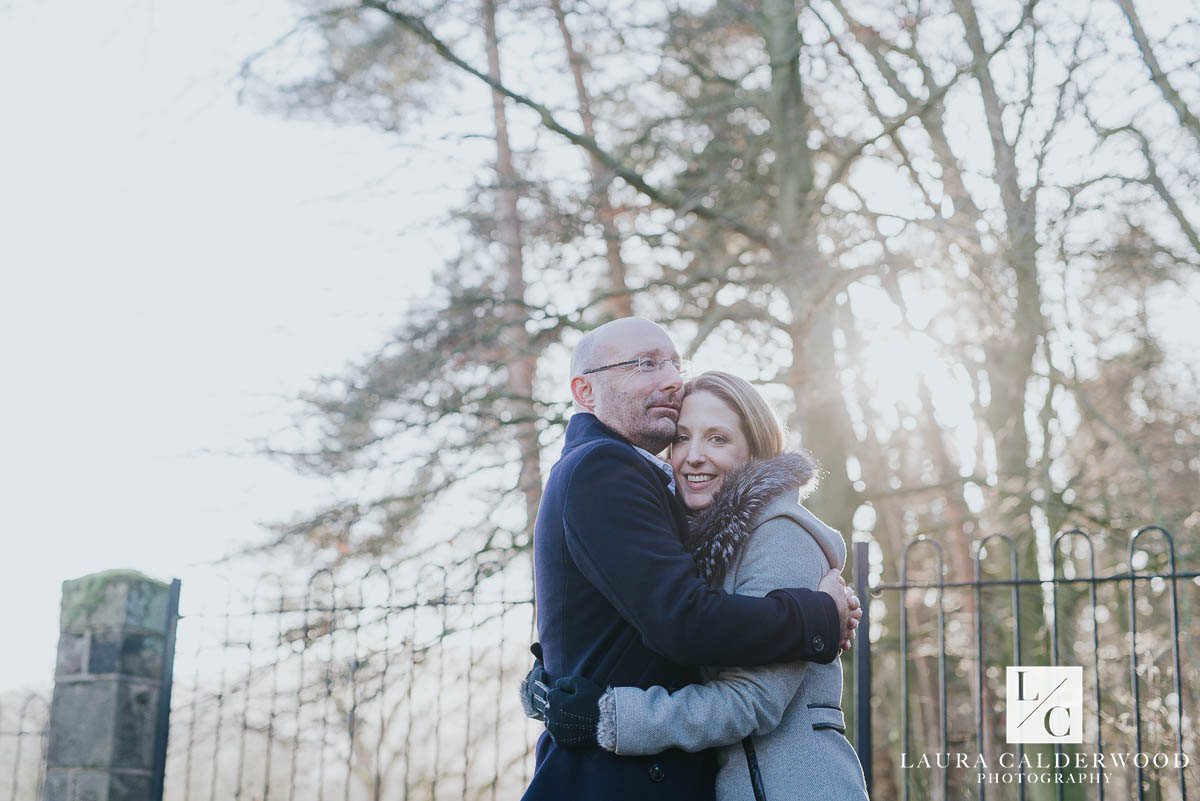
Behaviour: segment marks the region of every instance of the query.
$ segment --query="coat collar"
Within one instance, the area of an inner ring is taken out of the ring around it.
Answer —
[[[648,451],[634,444],[601,422],[594,414],[585,412],[575,412],[568,422],[564,454],[585,442],[597,439],[612,439],[628,445],[651,465],[656,471],[664,476],[669,487],[674,493],[674,478],[670,465]]]
[[[564,454],[585,443],[597,439],[612,439],[632,445],[617,433],[599,421],[595,415],[589,412],[574,412],[568,422],[564,447]]]
[[[637,454],[639,460],[644,460],[643,451],[601,422],[594,414],[576,411],[568,421],[563,453],[564,455],[584,444],[599,439],[609,439],[626,444]],[[646,465],[650,468],[668,496],[673,519],[679,533],[687,532],[687,522],[686,509],[670,487],[674,478],[660,469],[658,465],[652,465],[646,460]]]
[[[785,516],[795,520],[816,539],[833,564],[844,564],[845,548],[840,534],[820,521],[797,502],[801,491],[810,492],[814,487],[817,468],[811,457],[803,453],[787,453],[772,458],[753,460],[740,470],[728,475],[709,506],[690,517],[686,543],[701,575],[713,586],[721,585],[728,571],[736,562],[755,528],[771,518]],[[834,539],[841,544],[841,557],[836,558]]]

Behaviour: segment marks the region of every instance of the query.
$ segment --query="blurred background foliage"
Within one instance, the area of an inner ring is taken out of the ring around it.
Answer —
[[[444,219],[460,245],[436,270],[436,291],[399,314],[394,336],[301,399],[294,428],[269,437],[262,450],[337,485],[339,501],[281,519],[254,552],[293,555],[309,568],[439,563],[466,588],[495,571],[527,571],[533,516],[567,419],[566,354],[583,330],[631,312],[663,322],[695,366],[731,368],[760,385],[826,471],[811,508],[848,537],[872,541],[872,582],[895,581],[905,544],[921,533],[941,543],[948,578],[970,579],[977,540],[994,532],[1012,535],[1022,576],[1048,578],[1053,534],[1075,525],[1093,533],[1098,574],[1125,572],[1129,529],[1152,521],[1172,531],[1180,568],[1194,566],[1200,483],[1200,396],[1193,344],[1200,269],[1200,22],[1193,6],[1108,1],[872,0],[613,0],[413,0],[348,4],[301,0],[298,28],[246,62],[240,81],[245,100],[277,113],[390,130],[401,140],[463,153],[464,202]],[[956,703],[949,711],[951,749],[975,748],[974,615],[982,615],[988,665],[1013,664],[1010,624],[1007,593],[946,592],[946,639]],[[1128,595],[1121,584],[1100,593],[1101,671],[1087,674],[1111,689],[1108,742],[1129,736]],[[915,735],[933,746],[937,730],[936,598],[908,591]],[[1170,701],[1169,584],[1144,592],[1146,680],[1166,683],[1151,696],[1195,711],[1196,687]],[[880,716],[895,714],[899,603],[881,597],[874,620]],[[1048,664],[1053,604],[1038,586],[1021,591],[1025,664]],[[1060,638],[1084,666],[1092,663],[1089,595],[1059,591]],[[880,797],[898,797],[899,727],[893,719],[873,754]],[[1002,734],[1003,671],[986,673],[987,745]],[[1184,664],[1195,664],[1194,581],[1181,583]],[[1086,577],[1092,553],[1076,538],[1060,547],[1061,572]],[[1008,577],[1008,553],[982,561],[985,576]],[[933,561],[914,558],[913,575],[935,580]],[[1157,545],[1136,560],[1166,568]],[[1168,713],[1156,735],[1174,743]]]

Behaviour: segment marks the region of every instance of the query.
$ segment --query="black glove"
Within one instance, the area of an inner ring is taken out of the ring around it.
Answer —
[[[545,713],[546,728],[558,746],[569,748],[584,748],[597,746],[597,727],[600,719],[599,700],[605,689],[581,676],[559,678],[547,694],[548,706]]]
[[[541,721],[545,721],[545,715],[548,704],[547,695],[550,690],[550,679],[540,658],[534,660],[534,664],[531,669],[520,685],[520,692],[522,707],[527,717]]]

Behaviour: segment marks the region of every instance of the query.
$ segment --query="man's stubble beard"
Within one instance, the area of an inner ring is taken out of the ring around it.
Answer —
[[[663,417],[653,420],[646,420],[646,425],[641,431],[637,432],[637,439],[630,438],[633,443],[653,454],[657,454],[664,450],[674,441],[677,431],[677,423],[669,418]]]
[[[678,422],[649,407],[657,403],[675,403],[677,415],[682,393],[670,394],[665,393],[657,394],[644,401],[616,394],[618,402],[605,404],[600,421],[636,445],[651,453],[658,454],[675,440]]]

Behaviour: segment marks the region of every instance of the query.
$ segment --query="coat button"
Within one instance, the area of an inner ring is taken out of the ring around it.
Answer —
[[[661,765],[656,762],[649,767],[649,777],[651,781],[657,783],[663,781],[665,777],[665,773]]]
[[[812,646],[815,652],[820,653],[824,651],[825,647],[825,643],[823,637],[819,635],[815,635],[812,640]]]

